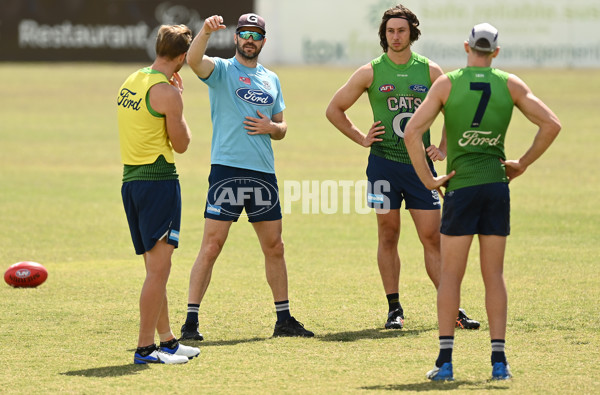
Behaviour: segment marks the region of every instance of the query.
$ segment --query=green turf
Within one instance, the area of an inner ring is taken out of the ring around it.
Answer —
[[[302,202],[294,202],[283,220],[292,313],[317,335],[314,339],[270,339],[275,315],[260,250],[251,226],[244,220],[232,227],[229,240],[215,268],[213,279],[201,308],[202,356],[183,366],[134,366],[131,359],[137,339],[139,293],[144,275],[142,259],[134,255],[120,199],[121,170],[116,123],[116,93],[123,79],[139,65],[39,64],[0,64],[3,77],[0,136],[0,265],[3,270],[16,261],[31,260],[44,264],[49,270],[48,282],[36,289],[14,289],[0,283],[0,376],[3,393],[326,393],[406,391],[446,391],[473,393],[494,390],[505,393],[600,393],[600,328],[598,259],[600,252],[599,176],[597,163],[599,70],[522,70],[518,73],[559,116],[564,128],[555,144],[523,177],[512,182],[512,234],[509,238],[505,272],[509,293],[507,352],[515,378],[510,382],[490,382],[489,339],[475,242],[463,286],[462,305],[483,324],[480,332],[457,332],[454,359],[456,382],[443,384],[429,383],[424,376],[437,355],[435,292],[425,273],[421,248],[409,217],[403,212],[401,298],[406,314],[406,329],[393,332],[382,330],[387,307],[376,264],[376,227],[374,214],[302,214]],[[363,180],[368,151],[349,141],[329,124],[323,115],[329,99],[353,70],[276,67],[284,89],[288,135],[283,141],[274,142],[279,181]],[[184,201],[180,248],[176,251],[168,289],[174,329],[177,333],[186,313],[188,274],[202,238],[204,200],[207,187],[211,131],[207,89],[187,68],[183,69],[185,113],[194,135],[189,152],[177,156]],[[536,130],[516,111],[506,144],[509,158],[516,158],[527,148]],[[364,98],[349,113],[364,131],[371,123],[368,103]],[[432,139],[438,141],[440,122],[436,122]]]

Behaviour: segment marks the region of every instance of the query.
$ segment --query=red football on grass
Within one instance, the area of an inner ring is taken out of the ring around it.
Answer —
[[[24,262],[20,262],[12,265],[5,271],[4,278],[6,283],[13,287],[36,287],[45,282],[48,276],[48,272],[44,266],[38,263],[26,261]]]

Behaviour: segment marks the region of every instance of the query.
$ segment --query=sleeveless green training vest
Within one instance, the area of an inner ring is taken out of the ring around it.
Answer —
[[[447,137],[447,173],[456,170],[456,175],[449,180],[447,191],[477,185],[500,182],[508,182],[504,166],[500,162],[500,158],[505,159],[504,144],[506,132],[511,118],[514,105],[507,84],[509,74],[498,69],[477,67],[467,67],[447,73],[452,85],[447,102],[444,108]]]
[[[396,64],[390,60],[387,54],[383,54],[371,62],[373,70],[373,82],[368,89],[368,95],[373,113],[374,121],[381,121],[385,128],[385,134],[378,136],[384,140],[371,145],[371,154],[391,160],[407,164],[411,164],[410,158],[407,152],[404,140],[404,131],[407,123],[424,99],[431,85],[428,59],[413,52],[410,59],[406,64],[400,65]],[[423,142],[426,148],[430,145],[430,135],[429,130],[423,135]]]

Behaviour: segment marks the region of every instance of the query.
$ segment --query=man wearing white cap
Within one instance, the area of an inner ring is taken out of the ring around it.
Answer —
[[[560,121],[552,111],[532,93],[528,86],[516,76],[491,67],[492,61],[499,53],[498,30],[486,22],[473,27],[464,46],[467,56],[467,67],[447,73],[434,83],[426,99],[415,113],[406,129],[405,141],[416,171],[425,186],[432,190],[446,185],[446,195],[442,214],[441,241],[442,266],[440,285],[438,289],[438,315],[440,351],[433,370],[426,374],[430,380],[453,380],[452,352],[454,343],[454,316],[460,300],[460,285],[465,272],[469,251],[474,235],[478,234],[482,275],[486,291],[486,306],[490,330],[491,344],[492,379],[507,380],[512,376],[504,353],[507,316],[507,295],[503,274],[504,256],[507,236],[510,232],[510,200],[508,183],[521,174],[547,150],[561,129]],[[443,109],[447,136],[447,175],[435,177],[427,166],[421,137]],[[518,160],[506,160],[504,142],[514,105],[539,129],[531,146]]]
[[[271,140],[282,140],[286,135],[287,125],[283,115],[285,107],[278,76],[258,63],[258,56],[266,42],[266,30],[264,18],[250,12],[239,17],[234,39],[236,50],[235,56],[229,59],[205,56],[209,38],[213,33],[226,27],[221,16],[215,15],[206,19],[202,28],[191,44],[187,59],[189,65],[199,78],[208,85],[213,129],[211,152],[211,171],[209,177],[209,190],[206,204],[204,234],[199,254],[192,268],[190,277],[187,318],[182,328],[182,339],[204,340],[198,330],[198,315],[199,307],[210,282],[213,267],[226,241],[230,227],[239,217],[244,210],[257,235],[265,260],[266,277],[274,299],[277,318],[273,336],[314,337],[313,332],[309,331],[290,314],[287,273],[282,236],[282,220]],[[242,320],[235,321],[243,325]]]

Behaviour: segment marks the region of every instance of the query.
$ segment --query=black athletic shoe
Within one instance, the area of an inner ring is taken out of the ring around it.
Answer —
[[[274,330],[273,337],[314,337],[314,333],[305,329],[303,324],[297,321],[294,317],[291,317],[282,323],[276,323]]]
[[[456,322],[456,327],[464,329],[471,329],[475,330],[480,328],[480,324],[478,321],[471,319],[467,316],[464,309],[460,308]]]
[[[404,322],[404,318],[402,309],[397,309],[393,311],[388,313],[388,318],[386,323],[385,324],[385,328],[388,329],[402,329],[403,327]]]
[[[193,340],[200,341],[204,340],[203,335],[198,332],[199,323],[196,323],[195,328],[193,324],[187,325],[189,324],[184,324],[181,328],[181,337],[177,340],[181,341],[182,340]]]

